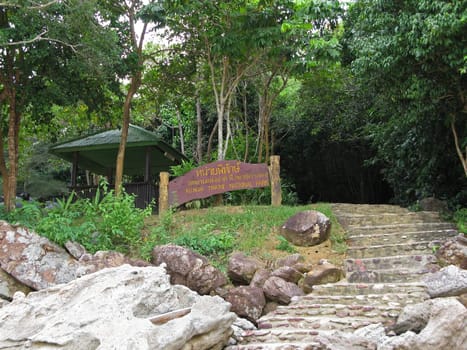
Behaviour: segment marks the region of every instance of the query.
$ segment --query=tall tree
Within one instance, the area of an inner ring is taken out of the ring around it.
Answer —
[[[424,195],[446,195],[448,188],[451,192],[459,192],[467,176],[467,106],[466,102],[467,70],[466,52],[467,42],[466,30],[467,1],[426,0],[414,1],[380,1],[360,0],[350,7],[346,22],[346,43],[350,49],[353,70],[365,85],[373,91],[373,105],[368,114],[372,125],[369,129],[373,139],[379,150],[379,158],[386,163],[386,177],[397,191],[396,195],[403,201],[412,201]],[[454,156],[458,158],[458,166],[447,165]],[[458,178],[459,171],[464,173],[464,179]],[[446,166],[454,169],[446,174]]]
[[[169,24],[174,38],[179,38],[190,45],[206,63],[208,67],[211,85],[216,107],[217,120],[215,126],[217,133],[217,157],[220,161],[225,158],[231,133],[231,110],[234,94],[239,83],[251,70],[265,53],[263,49],[268,38],[267,30],[271,23],[264,19],[268,16],[268,9],[262,2],[241,0],[227,2],[223,1],[208,1],[198,0],[188,2],[168,1],[173,12]],[[279,28],[281,23],[275,23]]]
[[[16,191],[20,146],[19,137],[22,117],[24,113],[28,113],[36,120],[37,124],[46,123],[50,115],[50,107],[52,103],[65,104],[73,103],[81,99],[92,108],[97,108],[103,99],[103,87],[109,80],[116,60],[115,37],[112,33],[103,29],[98,20],[98,5],[93,1],[13,1],[0,5],[0,113],[1,117],[0,138],[0,171],[2,176],[6,210],[14,208]],[[7,135],[7,160],[4,156],[4,139]]]

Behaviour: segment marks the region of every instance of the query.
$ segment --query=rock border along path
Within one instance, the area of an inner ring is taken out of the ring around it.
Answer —
[[[228,350],[241,350],[344,349],[341,345],[333,344],[337,330],[351,335],[356,329],[372,324],[382,323],[386,326],[392,325],[405,305],[417,303],[429,298],[425,288],[421,281],[424,275],[439,270],[434,251],[445,239],[458,235],[454,225],[442,221],[436,212],[411,212],[401,207],[386,205],[333,204],[333,212],[347,233],[348,250],[344,265],[346,279],[337,283],[314,286],[313,292],[305,296],[295,298],[289,306],[279,306],[277,310],[262,317],[258,322],[258,330],[245,331],[237,345],[227,347]],[[367,344],[352,344],[352,349],[365,349],[374,347]]]

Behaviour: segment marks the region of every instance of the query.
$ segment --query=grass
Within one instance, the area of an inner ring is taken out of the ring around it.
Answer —
[[[159,244],[172,243],[186,246],[208,257],[214,265],[225,271],[228,256],[233,250],[238,250],[265,260],[270,260],[299,251],[298,248],[286,241],[280,234],[280,226],[289,218],[298,212],[311,209],[320,211],[332,220],[331,235],[332,249],[341,255],[346,251],[345,238],[343,231],[332,213],[331,206],[325,203],[319,203],[314,205],[273,207],[269,206],[246,206],[236,207],[226,206],[184,211],[174,213],[170,212],[161,217],[151,216],[145,220],[146,231],[142,251],[143,257],[147,259],[153,246]]]

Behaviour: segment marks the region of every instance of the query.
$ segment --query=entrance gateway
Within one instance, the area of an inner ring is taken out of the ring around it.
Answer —
[[[204,165],[190,171],[186,174],[168,182],[168,173],[160,173],[159,206],[159,212],[165,211],[169,207],[175,207],[194,200],[205,198],[218,194],[236,190],[259,188],[271,186],[272,205],[280,205],[281,199],[279,168],[279,156],[272,156],[270,168],[265,163],[257,164],[244,163],[239,161],[233,160],[218,161]]]

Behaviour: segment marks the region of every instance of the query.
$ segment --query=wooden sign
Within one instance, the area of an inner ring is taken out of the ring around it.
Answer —
[[[169,182],[168,194],[170,206],[177,206],[196,199],[206,198],[218,194],[235,190],[248,189],[266,187],[270,185],[268,168],[266,164],[252,164],[231,160],[217,161],[197,168],[192,170],[186,174]]]

